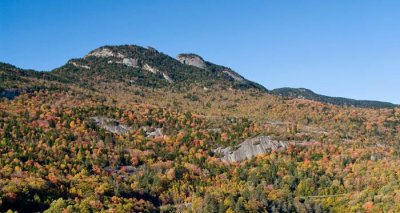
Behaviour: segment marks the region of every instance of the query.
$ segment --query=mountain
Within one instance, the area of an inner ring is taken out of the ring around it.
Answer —
[[[374,101],[366,100],[356,100],[347,98],[337,97],[331,97],[314,93],[314,92],[308,89],[302,88],[291,88],[285,87],[287,88],[280,88],[272,90],[271,93],[283,97],[289,98],[293,98],[306,99],[320,102],[330,104],[342,106],[349,106],[365,108],[392,108],[399,107],[399,105],[394,104],[387,102]]]
[[[311,100],[316,94],[306,90],[302,96],[296,95],[282,97],[247,79],[229,68],[214,64],[193,53],[179,54],[176,59],[155,50],[132,45],[99,47],[80,58],[72,59],[59,68],[46,72],[21,69],[8,64],[0,63],[0,112],[0,212],[382,212],[387,211],[400,212],[398,191],[400,184],[396,175],[400,169],[400,109],[344,107]]]
[[[297,98],[310,100],[342,106],[350,106],[366,108],[393,108],[399,106],[391,103],[375,101],[356,100],[344,98],[331,97],[317,94],[308,89],[282,88],[269,91],[259,84],[248,80],[230,68],[212,63],[193,53],[183,53],[178,55],[176,59],[169,56],[150,47],[146,48],[134,45],[121,45],[117,46],[103,46],[91,51],[83,57],[69,60],[66,64],[49,72],[38,72],[31,70],[24,70],[5,63],[0,63],[0,80],[5,82],[0,87],[0,92],[6,89],[21,87],[25,90],[33,90],[38,87],[47,87],[55,84],[66,87],[73,85],[100,92],[107,88],[108,91],[115,90],[129,92],[135,92],[129,86],[175,90],[187,92],[189,88],[200,88],[216,90],[225,90],[229,89],[240,90],[256,90],[260,92],[266,92],[286,98]]]
[[[123,45],[121,46],[103,46],[92,51],[82,58],[72,59],[65,65],[52,71],[55,75],[63,77],[87,86],[94,85],[99,81],[108,82],[116,81],[151,87],[179,87],[193,85],[208,87],[215,85],[237,88],[255,88],[264,89],[263,87],[253,82],[247,80],[229,68],[213,64],[205,61],[201,58],[197,56],[197,64],[193,63],[187,63],[182,59],[189,56],[185,53],[178,56],[179,60],[175,59],[152,48],[148,48],[132,45]]]

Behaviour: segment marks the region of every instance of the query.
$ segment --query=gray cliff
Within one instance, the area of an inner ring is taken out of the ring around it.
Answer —
[[[221,160],[225,162],[237,162],[252,158],[259,155],[265,154],[269,152],[283,148],[287,146],[288,142],[279,141],[273,140],[267,136],[256,136],[258,137],[251,138],[246,140],[237,146],[235,147],[218,148],[213,152],[222,154]]]

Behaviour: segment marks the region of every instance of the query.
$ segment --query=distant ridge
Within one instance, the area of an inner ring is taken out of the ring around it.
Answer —
[[[291,98],[297,98],[311,100],[329,104],[337,105],[342,106],[350,106],[364,108],[392,108],[399,107],[399,105],[387,102],[374,101],[368,100],[358,100],[346,98],[338,97],[333,97],[322,95],[316,93],[311,90],[303,88],[292,88],[286,87],[284,88],[280,88],[272,90],[271,93],[282,97]]]

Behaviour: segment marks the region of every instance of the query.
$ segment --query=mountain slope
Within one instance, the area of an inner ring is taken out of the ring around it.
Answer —
[[[305,99],[331,104],[343,106],[351,106],[365,108],[394,108],[399,106],[388,102],[373,101],[367,100],[356,100],[347,98],[337,97],[331,97],[317,94],[312,91],[308,89],[302,88],[278,88],[280,89],[275,89],[270,92],[273,94],[278,95],[283,97],[292,98],[296,98]]]
[[[107,82],[123,82],[129,85],[136,85],[154,88],[179,88],[184,91],[189,87],[196,86],[200,88],[216,87],[219,89],[229,88],[238,89],[255,89],[264,92],[269,90],[257,83],[248,80],[230,68],[212,63],[205,60],[202,57],[192,53],[183,53],[178,55],[176,59],[160,52],[153,48],[146,48],[134,45],[122,45],[118,46],[104,46],[96,49],[88,53],[85,57],[71,60],[65,65],[51,72],[63,79],[70,79],[79,84],[85,87],[92,87],[98,85],[98,81]],[[398,106],[391,103],[375,101],[357,100],[345,98],[331,97],[317,94],[307,89],[282,88],[271,91],[271,94],[289,98],[298,98],[305,99],[342,106],[349,106],[369,108],[393,108]]]
[[[400,184],[396,175],[400,168],[400,109],[370,109],[342,107],[298,98],[281,98],[255,85],[230,69],[208,62],[195,54],[180,54],[177,60],[151,49],[134,46],[107,46],[93,51],[82,58],[70,60],[66,65],[50,72],[39,72],[20,69],[7,64],[0,64],[0,83],[11,98],[12,89],[22,93],[13,100],[0,99],[0,212],[16,211],[23,212],[193,212],[200,210],[206,212],[326,212],[380,212],[388,209],[399,213],[398,191]]]
[[[179,54],[176,59],[171,57],[152,48],[146,48],[134,45],[121,45],[117,46],[104,46],[91,51],[83,57],[69,60],[66,64],[49,72],[39,72],[31,70],[24,70],[5,63],[0,63],[0,91],[18,88],[24,90],[36,87],[46,87],[50,85],[67,86],[77,86],[84,89],[88,89],[102,93],[116,92],[129,94],[138,93],[143,89],[168,89],[168,92],[175,91],[182,93],[187,93],[194,88],[198,88],[215,91],[242,90],[252,89],[262,93],[267,92],[271,94],[287,98],[297,98],[310,100],[342,106],[349,106],[369,108],[394,108],[398,105],[385,102],[356,100],[344,98],[331,97],[317,94],[307,89],[282,88],[269,91],[259,84],[248,80],[230,68],[212,63],[193,53],[187,53]],[[196,100],[194,93],[184,94],[191,99]]]
[[[62,82],[67,82],[62,77],[53,75],[53,73],[49,72],[40,72],[32,70],[27,70],[16,67],[12,65],[0,62],[0,98],[4,97],[8,99],[12,99],[18,95],[23,92],[32,92],[44,89],[60,89],[65,86],[61,86]]]

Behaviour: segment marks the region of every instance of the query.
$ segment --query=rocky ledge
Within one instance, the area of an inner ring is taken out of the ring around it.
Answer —
[[[272,140],[269,136],[259,136],[252,138],[248,139],[243,142],[235,147],[218,148],[213,151],[216,153],[222,154],[221,160],[224,162],[237,162],[252,158],[259,155],[265,154],[272,151],[284,148],[288,145],[288,142]]]

